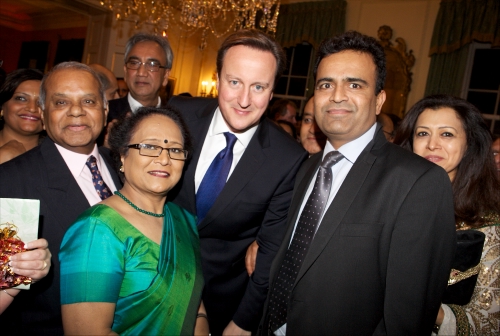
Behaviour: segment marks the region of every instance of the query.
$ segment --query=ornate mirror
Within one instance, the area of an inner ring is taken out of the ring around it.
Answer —
[[[416,61],[412,50],[406,53],[406,43],[404,39],[399,37],[395,39],[396,45],[394,46],[391,41],[393,32],[391,27],[384,25],[379,28],[378,33],[379,42],[385,50],[386,60],[387,75],[384,89],[387,95],[386,100],[382,108],[382,112],[389,114],[391,113],[402,118],[406,110],[407,95],[410,91],[412,72],[410,71]]]

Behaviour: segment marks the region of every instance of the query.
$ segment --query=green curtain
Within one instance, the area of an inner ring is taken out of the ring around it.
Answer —
[[[323,39],[336,35],[345,31],[345,21],[347,4],[345,0],[333,0],[327,1],[296,3],[280,6],[277,26],[276,39],[283,47],[292,47],[304,41],[309,42],[316,50]]]
[[[431,59],[425,94],[447,93],[452,95],[459,96],[467,62],[469,45],[473,40],[492,44],[492,47],[500,47],[500,0],[442,0],[435,24],[429,55]]]
[[[442,0],[436,20],[429,55],[444,53],[450,53],[475,40],[483,42],[491,43],[493,47],[500,47],[500,0]]]
[[[469,44],[457,50],[449,53],[436,54],[432,56],[426,85],[425,96],[433,94],[448,94],[456,96],[460,95],[468,57]]]
[[[345,32],[345,23],[347,3],[345,0],[331,0],[325,1],[298,3],[280,6],[277,26],[276,39],[281,46],[285,48],[294,46],[305,41],[311,44],[316,51],[320,44],[324,39]],[[307,86],[309,92],[314,92],[314,80],[312,76],[312,72],[314,67],[314,57],[309,68],[311,74]]]

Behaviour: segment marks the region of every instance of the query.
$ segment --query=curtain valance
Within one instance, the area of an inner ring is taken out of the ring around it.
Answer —
[[[278,20],[276,36],[276,40],[284,47],[292,47],[304,41],[308,42],[316,49],[323,39],[336,35],[345,31],[345,21],[347,4],[345,0],[331,0],[326,1],[299,3],[295,3],[287,5],[281,5]]]
[[[429,55],[454,52],[463,46],[475,40],[480,42],[491,43],[493,47],[500,47],[500,0],[441,0],[440,7],[435,23]]]

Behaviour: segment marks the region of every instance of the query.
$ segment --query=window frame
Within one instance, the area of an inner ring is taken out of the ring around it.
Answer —
[[[466,100],[469,92],[492,93],[496,93],[496,100],[494,109],[492,114],[481,113],[485,120],[491,120],[490,131],[492,133],[494,133],[496,123],[500,123],[500,113],[499,109],[500,101],[500,83],[497,89],[498,90],[479,89],[470,89],[470,83],[476,50],[481,49],[492,49],[490,43],[480,43],[473,41],[469,46],[467,61],[462,86],[460,97]]]

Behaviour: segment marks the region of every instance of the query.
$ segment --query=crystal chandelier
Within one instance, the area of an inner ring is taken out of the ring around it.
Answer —
[[[117,20],[127,20],[135,22],[136,29],[145,23],[153,26],[156,34],[162,32],[164,36],[171,23],[188,32],[194,32],[202,28],[202,36],[199,48],[203,50],[207,44],[207,34],[212,33],[218,38],[232,31],[244,28],[259,28],[271,34],[276,32],[277,21],[279,13],[280,0],[101,0],[99,4],[112,10]]]

